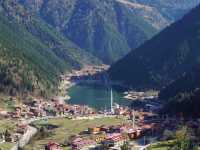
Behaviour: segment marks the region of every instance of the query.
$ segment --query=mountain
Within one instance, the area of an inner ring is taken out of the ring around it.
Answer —
[[[40,0],[0,0],[0,43],[1,47],[0,56],[0,90],[8,93],[15,94],[19,91],[24,93],[30,91],[44,95],[48,91],[54,91],[57,86],[59,75],[74,68],[78,69],[85,65],[96,64],[101,63],[100,59],[107,63],[111,63],[124,55],[133,48],[137,47],[142,43],[153,36],[171,22],[169,18],[165,17],[157,8],[148,4],[124,0]]]
[[[173,0],[166,0],[164,1],[158,0],[87,0],[17,0],[22,4],[31,12],[41,17],[41,19],[51,25],[80,47],[86,50],[101,59],[104,63],[111,64],[126,54],[132,49],[134,49],[143,43],[171,23],[180,18],[193,7],[200,3],[200,0],[176,0],[176,4]]]
[[[156,9],[166,18],[171,22],[177,21],[178,20],[182,18],[184,13],[185,14],[188,13],[191,9],[197,6],[200,2],[199,0],[152,0],[129,0],[131,1],[139,3],[150,6]]]
[[[165,29],[160,33],[150,40],[146,42],[141,46],[133,51],[125,57],[112,66],[109,72],[111,79],[119,81],[134,86],[132,87],[160,88],[170,83],[175,80],[185,72],[191,71],[192,67],[199,63],[200,57],[200,53],[199,49],[200,45],[200,14],[200,6],[198,6],[180,20]]]
[[[193,67],[193,69],[189,72],[182,75],[176,80],[168,85],[160,91],[159,97],[162,99],[168,100],[173,97],[174,97],[179,93],[188,93],[193,91],[199,88],[200,88],[200,68],[198,64],[197,66]]]
[[[74,68],[79,68],[86,64],[90,64],[99,63],[94,57],[84,51],[61,35],[61,34],[54,30],[54,29],[38,18],[30,14],[20,5],[14,1],[1,1],[0,2],[0,91],[10,94],[16,94],[19,92],[32,92],[45,96],[47,91],[52,91],[56,89],[59,75]]]
[[[125,55],[131,49],[136,47],[154,35],[159,30],[156,28],[163,28],[168,22],[158,13],[148,8],[144,13],[145,8],[141,7],[136,7],[128,6],[116,0],[48,0],[20,0],[19,2],[25,6],[31,12],[40,16],[40,18],[55,28],[69,39],[82,48],[101,59],[105,63],[109,64],[117,60],[121,57]],[[160,20],[160,22],[153,21],[156,20]],[[145,18],[149,18],[148,22]],[[143,14],[140,12],[144,12]]]
[[[161,90],[159,96],[166,104],[163,110],[161,111],[164,113],[175,114],[180,113],[185,116],[190,116],[199,117],[199,112],[200,100],[199,102],[200,94],[200,68],[198,63],[191,71],[182,75],[176,80]]]
[[[200,94],[200,90],[198,89],[194,89],[194,90],[182,93],[177,93],[177,95],[173,97],[170,98],[161,112],[162,113],[167,114],[165,113],[172,115],[180,114],[185,117],[193,117],[198,118],[200,114],[199,112],[200,100],[199,102]]]

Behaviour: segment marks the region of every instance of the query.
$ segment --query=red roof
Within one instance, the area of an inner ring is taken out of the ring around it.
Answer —
[[[55,146],[58,147],[60,147],[60,144],[53,142],[49,142],[47,145],[48,149],[50,149]]]
[[[88,139],[83,139],[79,138],[81,139],[75,140],[73,141],[72,144],[74,147],[78,147],[78,148],[92,145],[95,145],[97,143],[95,141]]]
[[[117,141],[124,140],[124,137],[119,133],[115,133],[113,134],[109,134],[106,139],[109,140]]]

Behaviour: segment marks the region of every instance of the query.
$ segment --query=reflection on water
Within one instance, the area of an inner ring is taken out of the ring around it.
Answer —
[[[69,95],[71,98],[68,102],[68,103],[73,104],[87,105],[91,107],[93,107],[97,109],[109,109],[110,107],[110,89],[106,87],[102,86],[81,85],[80,85],[76,85],[69,89]],[[124,99],[123,97],[123,93],[113,90],[114,103],[116,103],[122,105],[129,105],[130,103],[130,101]]]

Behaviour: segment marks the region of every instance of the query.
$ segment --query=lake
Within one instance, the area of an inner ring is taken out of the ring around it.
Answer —
[[[104,86],[90,85],[75,85],[68,90],[69,95],[71,98],[72,99],[68,100],[68,103],[72,104],[87,105],[91,107],[95,108],[99,110],[108,109],[110,108],[111,90],[108,88]],[[126,106],[130,104],[130,101],[127,100],[123,98],[123,93],[115,90],[113,88],[113,95],[114,103],[116,103],[122,105],[126,105]]]

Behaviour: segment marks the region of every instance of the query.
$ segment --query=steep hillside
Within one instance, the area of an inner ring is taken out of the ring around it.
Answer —
[[[80,47],[86,50],[99,58],[109,64],[114,62],[126,54],[132,49],[134,49],[143,43],[171,23],[180,18],[193,7],[197,6],[200,0],[176,0],[176,3],[172,0],[164,0],[166,1],[158,0],[85,0],[17,0],[27,8],[27,10],[41,17],[41,19],[51,25]]]
[[[166,105],[164,108],[163,113],[175,114],[180,113],[178,114],[182,113],[185,116],[190,116],[199,117],[200,113],[199,114],[200,98],[200,68],[198,63],[190,72],[186,73],[181,76],[175,81],[170,84],[161,90],[160,94],[159,95],[160,99],[162,99],[165,103],[166,101]]]
[[[168,21],[156,10],[150,7],[147,9],[140,4],[140,6],[130,5],[125,4],[118,0],[55,0],[19,0],[27,9],[33,13],[38,15],[46,22],[54,27],[61,32],[68,38],[75,43],[80,47],[86,50],[101,59],[107,63],[111,63],[117,60],[128,52],[132,49],[137,47],[146,40],[150,38],[162,28],[168,25]]]
[[[79,68],[85,64],[89,64],[98,63],[98,62],[94,57],[80,49],[80,48],[76,46],[57,32],[51,27],[37,18],[26,12],[24,8],[16,3],[15,1],[0,1],[0,77],[0,91],[6,92],[9,94],[15,94],[19,92],[33,92],[45,96],[47,92],[54,90],[57,86],[57,80],[60,74],[70,70],[73,68]]]
[[[195,7],[199,4],[200,4],[200,0],[129,0],[131,1],[138,2],[138,3],[150,6],[156,9],[166,18],[168,18],[169,21],[173,22],[181,18],[182,18],[183,14],[185,14],[189,12],[189,10]]]
[[[11,22],[5,18],[1,14],[0,25],[0,42],[1,46],[0,57],[1,62],[0,65],[0,71],[1,79],[0,77],[1,92],[7,92],[10,94],[16,94],[16,92],[25,91],[32,91],[38,88],[43,91],[46,87],[53,88],[52,85],[56,80],[56,75],[60,72],[64,71],[64,68],[69,66],[63,62],[50,51],[49,51],[47,46],[42,44],[40,41],[35,38],[23,28],[22,28],[15,22]]]
[[[173,97],[171,97],[166,105],[163,110],[162,113],[167,113],[173,115],[180,114],[185,117],[190,117],[188,118],[194,117],[199,118],[200,112],[199,113],[200,99],[200,90],[198,89],[196,89],[194,90],[182,93],[177,93],[177,95]]]
[[[200,37],[200,14],[200,6],[193,10],[188,14],[181,20],[173,24],[169,27],[141,46],[132,52],[112,66],[110,70],[110,77],[114,80],[121,81],[125,83],[130,84],[134,87],[157,87],[159,88],[163,86],[176,79],[180,75],[185,72],[190,71],[193,66],[199,62],[200,58],[199,44],[200,42],[199,35]]]
[[[162,89],[159,96],[161,99],[168,100],[173,97],[180,93],[189,93],[195,90],[196,89],[200,88],[200,69],[199,65],[197,65],[189,72],[182,75],[176,80],[168,85],[164,88]]]

